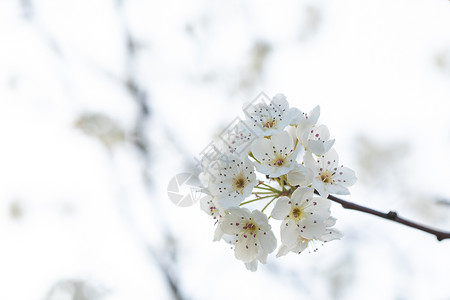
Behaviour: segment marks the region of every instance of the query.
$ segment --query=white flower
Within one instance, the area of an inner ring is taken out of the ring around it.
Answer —
[[[296,243],[289,247],[285,245],[281,245],[278,252],[276,256],[278,257],[286,255],[289,252],[293,252],[299,254],[304,250],[311,244],[315,244],[316,241],[326,242],[341,238],[343,235],[339,230],[330,227],[334,226],[336,219],[330,216],[325,222],[326,228],[324,234],[320,238],[316,239],[306,239],[299,235],[298,235]],[[315,247],[314,251],[318,249]]]
[[[254,141],[251,148],[253,156],[257,161],[255,165],[258,171],[271,177],[277,177],[286,174],[295,167],[296,163],[295,160],[301,148],[296,146],[292,137],[285,131],[271,136],[270,139],[261,137]]]
[[[247,197],[250,196],[254,186],[258,183],[255,173],[254,166],[248,158],[240,157],[234,155],[228,155],[225,160],[213,161],[208,172],[210,173],[209,180],[208,189],[212,195],[216,197],[220,206],[226,209],[230,207],[237,206]]]
[[[282,220],[281,229],[281,240],[283,245],[292,248],[298,241],[299,235],[304,239],[315,239],[319,238],[324,234],[326,227],[325,221],[330,215],[330,209],[331,204],[330,200],[320,197],[314,197],[314,190],[311,188],[297,188],[291,196],[291,198],[285,197],[280,197],[272,211],[271,215],[275,219]]]
[[[257,136],[269,136],[281,131],[295,119],[296,119],[301,112],[296,108],[289,108],[289,104],[283,94],[276,94],[269,104],[262,102],[255,104],[248,104],[244,105],[243,109],[247,119],[246,124],[248,124]]]
[[[311,169],[307,168],[306,167],[302,165],[297,163],[292,170],[288,173],[287,174],[287,180],[290,185],[295,186],[299,185],[299,186],[303,187],[308,186],[312,184],[313,176]]]
[[[215,225],[219,223],[226,214],[224,210],[219,205],[216,198],[215,198],[210,195],[204,195],[200,200],[200,206],[203,211],[209,215],[215,220],[216,220]],[[220,225],[217,225],[216,228],[214,235],[214,241],[218,241],[222,238],[223,234],[222,230],[220,229]]]
[[[267,254],[271,253],[275,250],[277,242],[267,218],[265,214],[257,210],[253,210],[252,212],[245,208],[230,208],[220,224],[221,229],[224,233],[235,237],[234,243],[235,247],[235,257],[245,263],[247,268],[253,271],[256,270],[257,263],[256,259],[263,263],[266,263]]]
[[[300,113],[291,123],[291,125],[299,126],[303,128],[306,128],[317,123],[318,119],[320,115],[320,106],[316,106],[311,110],[309,114],[304,113]]]
[[[202,210],[216,220],[226,215],[224,209],[219,206],[217,202],[217,199],[210,195],[204,195],[200,200],[200,206]]]
[[[297,137],[301,142],[305,149],[306,150],[311,152],[317,155],[322,155],[329,151],[333,146],[335,141],[334,139],[330,140],[330,134],[328,128],[324,125],[311,125],[307,127],[303,127],[299,125],[297,129]]]
[[[336,222],[336,218],[330,216],[325,222],[326,226],[326,230],[324,234],[318,239],[323,242],[328,242],[334,240],[339,239],[343,237],[343,233],[338,230],[334,228],[330,228],[334,226]]]
[[[354,184],[357,179],[353,170],[339,165],[339,161],[337,153],[333,148],[325,154],[321,156],[315,161],[313,157],[310,153],[305,154],[304,158],[305,166],[309,168],[313,171],[313,176],[314,176],[312,185],[319,193],[323,197],[328,197],[329,193],[338,194],[349,194],[348,187]]]

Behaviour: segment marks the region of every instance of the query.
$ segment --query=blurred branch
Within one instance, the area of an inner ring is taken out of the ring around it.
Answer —
[[[329,194],[328,199],[329,199],[342,205],[343,208],[355,210],[370,214],[386,219],[402,224],[406,226],[410,227],[435,235],[439,242],[445,239],[450,239],[450,232],[446,232],[436,229],[425,226],[403,218],[399,216],[397,212],[393,211],[389,211],[388,213],[384,213],[373,209],[350,202],[344,200]],[[314,192],[318,195],[317,191]]]
[[[436,204],[447,206],[450,206],[450,201],[446,199],[438,199],[436,202]]]

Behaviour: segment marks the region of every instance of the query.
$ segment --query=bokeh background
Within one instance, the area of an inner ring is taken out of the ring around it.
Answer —
[[[319,121],[329,127],[342,163],[356,171],[359,180],[346,199],[384,211],[395,210],[405,217],[450,231],[450,2],[445,0],[315,1],[229,1],[207,0],[183,1],[105,0],[1,0],[0,11],[0,300],[198,299],[449,299],[450,240],[438,242],[434,236],[378,218],[345,209],[334,203],[331,210],[345,238],[319,247],[318,253],[291,254],[278,260],[273,256],[255,273],[248,272],[225,242],[213,243],[213,221],[196,206],[181,208],[169,201],[166,190],[169,180],[176,174],[195,170],[195,157],[236,117],[244,118],[240,107],[263,91],[270,96],[280,92],[286,95],[291,105],[307,112],[319,103],[322,113]]]

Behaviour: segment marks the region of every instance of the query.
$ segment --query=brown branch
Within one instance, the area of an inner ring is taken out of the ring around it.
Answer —
[[[406,226],[410,227],[435,235],[439,242],[445,239],[450,239],[450,232],[446,232],[436,229],[432,228],[410,221],[401,217],[394,211],[389,211],[388,213],[384,213],[373,209],[350,202],[344,200],[336,197],[330,194],[327,198],[342,205],[343,208],[355,210],[370,214],[386,219],[402,224]]]

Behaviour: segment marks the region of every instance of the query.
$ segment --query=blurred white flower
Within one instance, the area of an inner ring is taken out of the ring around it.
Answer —
[[[312,185],[319,193],[323,197],[328,197],[329,193],[336,194],[349,194],[348,187],[354,184],[357,179],[353,170],[339,165],[339,160],[337,152],[333,149],[332,149],[325,154],[317,158],[317,162],[313,157],[311,153],[306,153],[304,157],[305,166],[309,168],[313,171],[313,176],[314,176]]]
[[[234,236],[235,253],[235,257],[245,263],[247,268],[253,271],[256,269],[258,259],[262,264],[266,262],[267,254],[271,253],[275,250],[277,242],[275,237],[272,231],[266,215],[258,210],[254,210],[251,212],[245,208],[230,208],[227,215],[223,219],[220,225],[222,231],[226,234]]]
[[[271,177],[277,177],[286,174],[295,167],[297,161],[295,161],[299,151],[302,150],[301,147],[296,147],[293,139],[286,130],[281,132],[270,137],[270,139],[263,137],[261,137],[254,141],[251,148],[253,156],[257,161],[255,165],[258,171]]]

